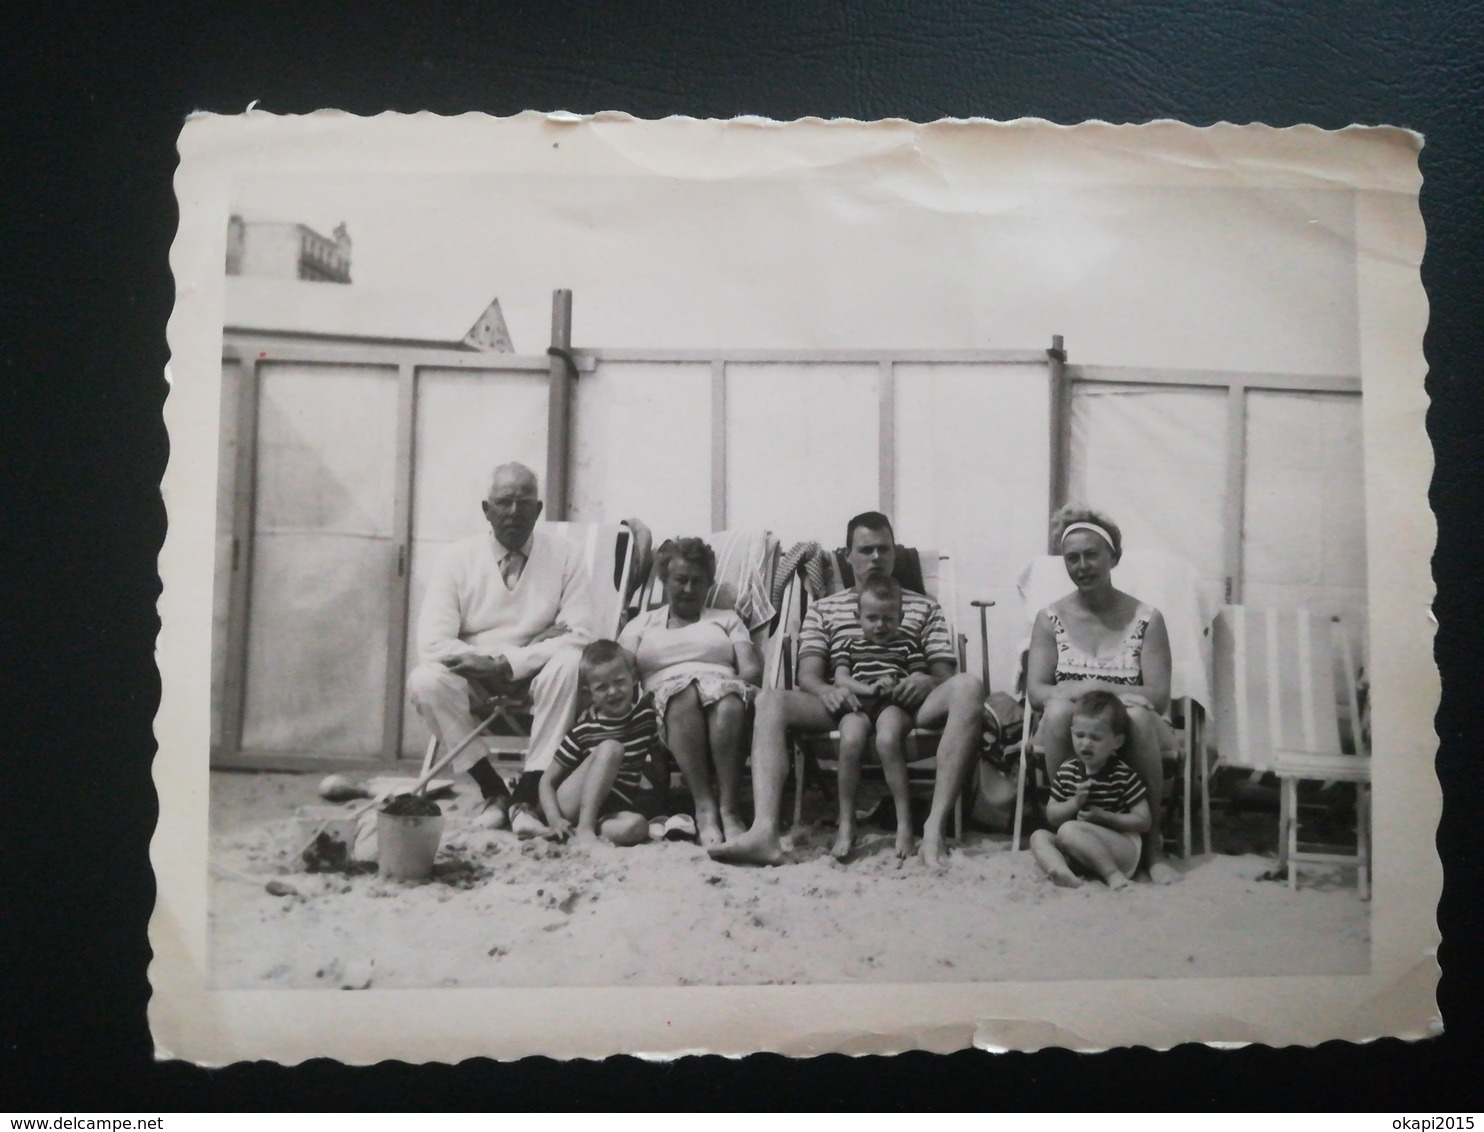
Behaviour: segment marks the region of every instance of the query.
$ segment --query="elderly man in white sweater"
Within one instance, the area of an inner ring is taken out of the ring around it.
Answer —
[[[480,722],[472,712],[493,696],[528,687],[533,701],[534,727],[522,774],[512,795],[486,755],[473,744],[457,766],[473,777],[484,795],[487,824],[502,826],[507,817],[514,831],[527,835],[545,832],[539,817],[539,781],[573,719],[578,689],[578,663],[581,647],[593,638],[588,574],[579,548],[559,536],[534,529],[542,508],[536,475],[526,466],[513,462],[494,469],[483,511],[491,531],[451,545],[428,582],[418,622],[419,663],[408,683],[410,700],[443,744],[454,744]]]

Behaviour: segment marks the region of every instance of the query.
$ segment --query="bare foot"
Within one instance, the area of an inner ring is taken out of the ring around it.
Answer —
[[[1109,877],[1105,878],[1105,882],[1110,890],[1118,891],[1129,886],[1130,882],[1128,878],[1120,872],[1115,871]]]
[[[697,824],[699,844],[708,848],[723,844],[726,838],[723,830],[714,817],[706,819],[699,819]]]
[[[942,846],[940,835],[926,831],[918,851],[925,866],[932,868],[941,868],[947,865],[948,861],[947,850]],[[910,829],[907,834],[910,838]]]
[[[1049,831],[1037,830],[1031,836],[1029,843],[1033,858],[1045,874],[1059,887],[1072,888],[1080,887],[1082,882],[1071,870]]]
[[[841,863],[847,863],[851,856],[854,848],[854,829],[852,825],[842,824],[829,852],[833,858]]]
[[[721,809],[720,819],[724,835],[727,841],[735,840],[745,834],[748,825],[737,812],[725,809]]]
[[[895,854],[898,859],[905,860],[912,856],[914,847],[912,833],[910,827],[899,825],[895,840]]]
[[[1163,859],[1158,859],[1149,864],[1149,875],[1151,882],[1157,885],[1169,885],[1177,882],[1181,879],[1181,875],[1176,869]]]
[[[695,819],[699,842],[704,848],[721,844],[726,838],[716,810],[713,803],[711,807],[697,807]]]
[[[711,858],[721,863],[770,866],[782,864],[785,860],[777,834],[769,832],[749,831],[739,837],[720,844],[707,847],[707,851]]]

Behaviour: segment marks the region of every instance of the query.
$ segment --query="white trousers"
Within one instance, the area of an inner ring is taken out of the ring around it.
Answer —
[[[543,771],[549,767],[560,743],[573,722],[579,686],[579,649],[563,649],[556,653],[530,682],[534,710],[532,736],[523,764],[524,771]],[[439,740],[445,752],[481,722],[470,710],[471,684],[439,663],[422,663],[411,672],[408,683],[409,700]],[[464,772],[487,753],[487,747],[477,739],[456,758],[452,769]]]

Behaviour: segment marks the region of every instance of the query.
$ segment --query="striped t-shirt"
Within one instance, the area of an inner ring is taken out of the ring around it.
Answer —
[[[1112,813],[1130,813],[1135,805],[1146,797],[1147,791],[1141,779],[1129,766],[1116,756],[1109,759],[1097,776],[1090,777],[1082,760],[1074,756],[1066,759],[1059,767],[1051,786],[1052,801],[1065,801],[1073,797],[1085,782],[1089,785],[1087,807],[1097,807]]]
[[[597,715],[591,706],[584,710],[567,733],[553,759],[553,765],[560,765],[569,773],[574,772],[600,744],[611,739],[619,741],[624,747],[625,754],[611,791],[612,795],[629,806],[634,806],[642,789],[642,773],[647,756],[659,745],[657,714],[649,697],[643,695],[623,717],[612,719]]]
[[[805,616],[799,635],[799,658],[815,656],[823,658],[830,669],[838,666],[847,641],[863,639],[859,616],[859,594],[853,588],[821,599],[814,603]],[[956,667],[957,657],[949,626],[938,603],[923,595],[905,590],[902,595],[902,614],[900,634],[918,642],[929,665],[941,661]]]
[[[910,673],[927,672],[927,664],[923,649],[916,640],[899,632],[897,636],[883,644],[877,644],[863,638],[843,640],[835,665],[848,665],[852,678],[866,683],[878,683],[885,680],[900,680]]]

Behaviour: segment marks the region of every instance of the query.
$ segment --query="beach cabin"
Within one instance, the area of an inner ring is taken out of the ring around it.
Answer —
[[[1340,242],[1283,243],[1307,222],[1298,209],[1287,228],[1267,217],[1265,254],[1246,255],[1240,215],[1186,216],[1187,242],[1212,246],[1171,249],[1152,236],[1161,220],[1157,199],[1141,215],[1151,249],[1115,270],[1119,286],[1156,288],[1166,305],[1141,320],[1100,307],[1095,286],[1071,288],[1062,307],[1003,284],[1007,302],[1041,302],[1061,335],[1030,333],[1010,346],[947,342],[936,348],[626,347],[570,339],[572,310],[585,296],[555,293],[551,340],[513,346],[496,300],[480,311],[426,289],[399,294],[245,277],[228,279],[222,355],[222,404],[212,690],[212,757],[214,766],[298,769],[386,767],[421,755],[427,736],[402,694],[423,578],[443,544],[481,529],[480,501],[493,463],[519,459],[542,473],[547,518],[599,521],[641,517],[659,537],[747,527],[768,527],[783,540],[840,545],[847,516],[874,507],[893,516],[901,543],[940,548],[952,557],[959,607],[950,612],[977,654],[975,599],[988,599],[991,684],[1009,689],[1029,623],[1016,583],[1030,561],[1047,553],[1047,514],[1068,499],[1109,511],[1123,527],[1127,546],[1175,555],[1192,566],[1203,611],[1235,603],[1339,615],[1364,657],[1366,568],[1361,394],[1353,252]],[[1223,262],[1220,287],[1187,310],[1180,280],[1187,254]],[[1273,269],[1290,258],[1303,278],[1292,287]]]

